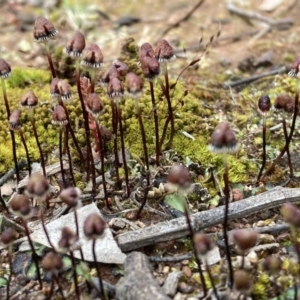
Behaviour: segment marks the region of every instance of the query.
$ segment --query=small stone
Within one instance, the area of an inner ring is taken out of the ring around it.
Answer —
[[[189,260],[184,260],[180,263],[182,263],[182,265],[188,265],[189,264]]]
[[[163,286],[163,289],[168,296],[173,297],[175,294],[176,293],[179,280],[182,275],[182,272],[180,271],[177,271],[169,273]]]
[[[188,285],[184,282],[180,282],[178,285],[178,291],[184,294],[189,294],[193,292],[194,290],[194,288],[193,287]]]
[[[170,267],[168,266],[164,266],[162,272],[164,274],[168,274],[170,271]]]
[[[241,190],[237,189],[232,189],[233,200],[235,201],[239,201],[243,199],[243,192],[242,194]]]
[[[188,277],[191,277],[192,276],[192,272],[190,268],[188,267],[190,266],[183,266],[182,270],[184,274]]]
[[[173,299],[174,300],[185,300],[186,298],[186,296],[178,292]]]
[[[156,279],[159,285],[162,286],[165,282],[165,278],[158,276],[156,276]]]
[[[290,234],[287,232],[283,233],[282,233],[276,238],[276,242],[278,243],[281,243],[282,242],[290,239]]]
[[[274,236],[273,236],[269,234],[259,234],[258,239],[258,243],[256,244],[260,244],[273,243],[275,242],[275,240]]]

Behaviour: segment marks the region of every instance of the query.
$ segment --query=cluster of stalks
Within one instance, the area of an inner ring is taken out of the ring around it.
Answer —
[[[36,270],[40,289],[42,290],[44,285],[41,270],[41,266],[45,272],[51,273],[52,279],[51,284],[51,288],[48,294],[48,300],[55,294],[55,283],[57,284],[58,290],[62,299],[68,299],[62,288],[63,268],[62,255],[67,252],[71,257],[76,298],[81,300],[81,294],[78,281],[78,277],[74,255],[74,250],[79,250],[81,255],[81,260],[84,261],[84,258],[79,241],[85,239],[92,239],[92,250],[95,264],[98,274],[99,284],[100,288],[95,287],[97,291],[101,296],[105,300],[109,299],[104,288],[96,255],[95,248],[97,238],[103,234],[106,227],[106,224],[99,214],[95,213],[88,216],[85,220],[83,226],[84,237],[79,237],[79,229],[78,218],[76,208],[81,203],[80,199],[81,193],[79,189],[75,187],[70,187],[63,190],[60,194],[60,199],[71,208],[73,208],[76,233],[66,226],[62,230],[61,237],[56,248],[51,239],[45,223],[44,211],[49,198],[49,184],[47,179],[42,175],[34,173],[30,178],[26,188],[25,195],[18,194],[16,193],[10,201],[10,212],[20,217],[22,220],[25,231],[32,253],[32,255]],[[27,220],[32,217],[32,201],[39,203],[39,216],[43,229],[51,250],[43,258],[41,262],[30,236],[30,232],[27,224]],[[8,258],[10,270],[7,282],[7,300],[10,296],[10,283],[13,272],[12,267],[12,255],[13,251],[12,244],[18,234],[11,228],[7,228],[1,235],[1,239],[2,243],[8,246]],[[88,292],[91,292],[92,281],[86,282]]]

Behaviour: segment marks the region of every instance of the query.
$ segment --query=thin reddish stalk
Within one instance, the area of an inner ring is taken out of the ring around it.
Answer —
[[[35,122],[33,114],[31,114],[31,123],[32,125],[35,138],[38,148],[40,154],[41,162],[43,173],[44,176],[46,176],[45,162],[41,146],[39,142],[38,136],[35,124]]]
[[[294,177],[293,176],[293,170],[292,166],[290,153],[289,148],[289,146],[286,150],[288,161],[289,168],[290,172],[290,178]],[[285,118],[284,117],[282,121],[283,127],[283,128],[285,140],[289,140],[288,139],[287,127]]]
[[[122,120],[122,114],[120,108],[119,103],[118,101],[116,107],[117,111],[117,115],[119,124],[120,137],[121,143],[121,148],[123,164],[124,169],[125,173],[126,192],[126,194],[128,198],[130,194],[129,179],[128,168],[126,160],[125,146],[124,137],[123,127]]]
[[[29,176],[31,175],[31,162],[28,149],[23,133],[23,132],[20,128],[19,131],[20,137],[24,147],[26,155],[28,168]]]
[[[19,166],[18,166],[16,150],[16,144],[14,132],[11,130],[9,130],[10,132],[12,144],[13,157],[16,173],[17,179],[17,183],[20,181]],[[8,99],[7,97],[6,86],[3,78],[1,78],[2,90],[3,94],[4,102],[6,108],[7,116],[8,121],[10,117],[10,111]]]
[[[156,155],[156,159],[155,161],[157,166],[159,166],[160,147],[159,140],[159,131],[158,120],[157,109],[155,99],[154,90],[154,86],[153,81],[149,81],[150,87],[151,98],[153,110],[154,117],[155,133],[155,143]]]
[[[115,163],[116,179],[117,185],[118,187],[120,182],[119,167],[118,148],[117,140],[118,124],[117,111],[116,106],[114,102],[114,100],[111,100],[112,118],[113,137],[114,147],[114,151]]]
[[[74,175],[72,161],[72,159],[69,146],[68,139],[68,132],[69,132],[67,128],[65,128],[65,138],[66,144],[65,144],[68,157],[69,165],[70,174],[73,182],[73,184],[76,188],[76,181]]]
[[[49,65],[51,72],[53,78],[56,78],[56,73],[54,67],[54,66],[51,55],[49,47],[47,43],[45,43],[46,52]]]
[[[77,89],[84,119],[84,124],[86,136],[87,154],[87,173],[89,177],[89,171],[91,170],[92,175],[92,179],[93,193],[95,193],[96,189],[96,174],[95,169],[92,152],[90,141],[90,133],[89,128],[88,117],[83,98],[80,81],[80,75],[79,62],[77,59],[76,64],[76,79]]]
[[[264,175],[269,175],[274,169],[275,165],[277,165],[279,161],[287,150],[292,139],[295,129],[296,121],[298,113],[299,107],[299,94],[300,93],[296,92],[295,99],[295,105],[294,110],[292,123],[289,135],[284,147],[281,151],[277,158],[273,161],[272,165],[268,168]]]
[[[265,167],[266,161],[266,116],[263,116],[263,127],[262,131],[263,143],[263,147],[262,160],[262,164],[259,173],[257,177],[257,181],[258,183],[260,179],[263,171]]]
[[[74,256],[73,251],[69,251],[70,253],[71,260],[73,269],[73,273],[75,289],[76,296],[77,300],[80,300],[80,293],[79,288],[77,275],[76,264]]]
[[[60,162],[61,174],[64,187],[65,189],[67,186],[65,178],[64,170],[63,166],[63,162],[62,143],[63,145],[62,139],[63,131],[63,127],[60,127],[59,132],[59,156]]]
[[[76,228],[76,234],[78,237],[79,239],[79,227],[78,216],[76,207],[74,207],[74,216]],[[80,247],[79,252],[80,250],[81,260],[84,261],[84,257],[82,249]]]
[[[101,169],[101,173],[103,186],[105,201],[105,205],[108,209],[109,206],[108,199],[108,194],[106,184],[105,174],[104,161],[104,149],[102,137],[101,135],[99,122],[95,119],[97,133],[99,138],[98,140],[99,144],[100,151]]]

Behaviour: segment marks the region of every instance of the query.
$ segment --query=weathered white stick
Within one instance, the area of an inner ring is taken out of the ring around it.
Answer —
[[[149,245],[174,239],[181,238],[189,234],[188,228],[185,217],[181,217],[173,220],[159,223],[152,226],[121,234],[117,238],[118,243],[122,251],[129,251]],[[300,202],[300,188],[287,188],[277,187],[269,191],[240,201],[229,204],[229,219],[235,219],[240,218],[269,209],[275,208],[287,202]],[[197,213],[190,216],[194,231],[199,231],[223,222],[224,212],[224,206],[220,206],[220,207]]]

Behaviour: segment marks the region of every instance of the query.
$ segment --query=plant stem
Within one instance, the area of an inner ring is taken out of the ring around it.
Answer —
[[[9,244],[8,254],[9,270],[10,273],[9,274],[7,281],[7,285],[6,290],[7,294],[6,299],[9,300],[10,296],[10,285],[12,274],[12,243]]]
[[[163,68],[165,81],[165,87],[164,91],[167,102],[168,108],[168,117],[166,121],[167,124],[169,119],[171,124],[170,136],[168,141],[165,147],[167,149],[171,149],[175,131],[174,120],[174,116],[171,102],[170,93],[169,81],[168,72],[167,62],[161,64]],[[160,144],[160,149],[162,148],[163,142],[165,140],[161,139]]]
[[[103,187],[105,200],[105,205],[107,209],[109,207],[108,198],[108,194],[106,184],[105,174],[104,161],[104,151],[103,142],[100,130],[100,126],[98,121],[95,117],[94,119],[96,124],[96,128],[98,136],[98,139],[100,151],[101,167],[101,171]]]
[[[290,133],[284,147],[281,151],[277,158],[273,161],[272,165],[268,168],[264,175],[268,175],[273,171],[275,166],[283,156],[284,154],[287,150],[292,139],[294,133],[299,106],[299,94],[300,93],[296,92],[295,99],[295,103],[293,117]]]
[[[39,215],[42,226],[46,237],[49,244],[52,249],[52,250],[55,254],[56,252],[55,248],[50,239],[50,237],[48,231],[46,227],[45,222],[44,214],[42,205],[40,203]]]
[[[265,168],[266,160],[266,117],[267,116],[263,115],[263,126],[262,130],[263,144],[262,162],[262,164],[257,178],[257,182],[259,182],[260,179],[264,168]]]
[[[19,129],[19,131],[20,137],[24,147],[26,155],[28,168],[29,176],[31,175],[31,160],[30,160],[28,148],[24,137],[22,129]]]
[[[52,271],[52,276],[56,282],[57,283],[59,292],[63,300],[67,299],[65,298],[63,292],[58,276],[53,272]]]
[[[67,128],[65,128],[65,139],[66,143],[65,144],[68,157],[69,165],[70,174],[73,182],[74,187],[76,187],[76,181],[74,175],[72,163],[72,159],[69,146],[68,139],[68,132],[69,132]]]
[[[83,98],[80,81],[80,71],[79,60],[76,60],[76,79],[77,89],[84,119],[84,124],[86,136],[87,156],[87,174],[89,174],[90,169],[92,174],[92,179],[93,193],[95,193],[96,189],[96,175],[91,146],[90,141],[90,134],[88,121],[88,117]]]
[[[30,110],[30,113],[29,113],[32,126],[36,142],[39,150],[41,161],[42,168],[43,172],[43,175],[46,176],[45,163],[45,162],[41,146],[39,142],[38,136],[35,124],[35,122],[33,114],[33,110]]]
[[[74,216],[76,228],[76,234],[78,237],[79,239],[79,227],[78,216],[76,207],[74,207]],[[84,261],[84,257],[82,249],[80,247],[79,252],[80,250],[81,260]]]
[[[10,132],[12,144],[13,158],[16,172],[17,182],[17,184],[20,180],[19,168],[18,166],[16,150],[16,144],[14,132],[11,130],[9,130]],[[1,77],[2,90],[3,94],[4,102],[6,109],[7,114],[7,118],[9,121],[10,113],[9,103],[8,101],[6,87],[4,79]]]
[[[225,152],[223,155],[223,162],[225,171],[224,172],[224,182],[225,188],[224,186],[225,200],[224,216],[223,227],[223,233],[225,245],[226,253],[226,257],[228,262],[229,272],[229,287],[232,288],[234,283],[234,276],[231,258],[229,244],[227,229],[228,225],[228,213],[230,194],[229,185],[228,166],[227,159],[227,155]]]
[[[61,174],[64,188],[68,187],[67,186],[65,178],[64,170],[63,165],[63,160],[62,145],[63,141],[62,143],[63,128],[64,127],[60,126],[59,133],[59,156],[60,162]]]
[[[122,121],[122,115],[119,102],[118,100],[116,106],[117,111],[117,115],[119,124],[120,136],[121,144],[121,148],[123,164],[124,169],[125,173],[126,192],[126,194],[128,198],[130,194],[129,179],[128,168],[126,160],[125,145],[124,139],[124,135]]]
[[[116,106],[114,100],[112,99],[111,101],[112,117],[113,138],[114,146],[115,167],[116,174],[116,178],[117,186],[119,186],[120,181],[119,170],[119,166],[118,149],[117,138],[118,122]]]
[[[23,221],[26,236],[27,236],[30,247],[32,252],[32,256],[35,264],[38,277],[39,284],[40,286],[41,291],[43,287],[42,278],[41,280],[41,275],[38,262],[38,255],[37,255],[32,241],[30,237],[30,233],[27,224],[27,222],[24,218]]]
[[[143,121],[140,108],[139,103],[137,99],[135,99],[135,102],[136,116],[138,120],[140,128],[142,139],[143,148],[144,152],[144,157],[146,166],[147,174],[146,172],[147,182],[147,186],[144,192],[144,196],[143,201],[136,215],[136,219],[139,219],[141,213],[146,203],[149,189],[150,183],[150,177],[149,164],[148,151],[147,149],[146,136]]]
[[[288,162],[290,173],[290,178],[294,177],[293,176],[293,170],[292,166],[290,153],[289,148],[289,146],[286,150],[287,154]],[[282,120],[284,135],[286,142],[288,139],[287,127],[285,118],[282,119]]]
[[[94,93],[95,89],[95,85],[96,75],[95,70],[93,67],[90,72],[91,76],[91,92],[89,93]]]
[[[45,44],[46,52],[48,61],[52,76],[52,78],[55,78],[56,76],[56,74],[53,63],[50,51],[49,46],[46,42]]]
[[[71,262],[72,260],[73,273],[75,289],[76,296],[77,300],[80,300],[80,294],[78,282],[77,275],[76,264],[74,256],[73,251],[70,250],[69,253],[70,251]]]
[[[104,289],[103,282],[101,277],[99,265],[98,266],[97,260],[95,248],[96,244],[96,239],[93,239],[92,246],[93,257],[97,272],[99,282],[100,292],[105,300],[107,300],[107,297]]]
[[[158,119],[156,101],[155,103],[154,86],[153,81],[149,81],[150,87],[151,98],[153,111],[154,116],[155,134],[155,143],[156,155],[156,159],[155,161],[157,166],[159,166],[160,144],[159,146],[159,132]]]

